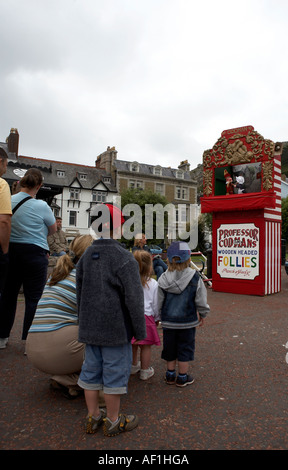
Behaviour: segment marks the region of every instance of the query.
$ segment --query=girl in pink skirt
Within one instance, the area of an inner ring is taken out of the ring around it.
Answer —
[[[144,304],[147,336],[145,340],[137,341],[133,337],[131,343],[132,341],[133,360],[131,370],[131,374],[135,374],[140,370],[140,379],[146,380],[154,375],[154,369],[150,366],[151,358],[151,345],[161,345],[161,343],[157,329],[160,318],[158,304],[158,283],[155,279],[151,278],[152,270],[153,272],[152,258],[148,251],[141,250],[137,250],[133,254],[139,265],[140,274],[144,295]],[[138,363],[138,347],[140,347],[140,360]]]

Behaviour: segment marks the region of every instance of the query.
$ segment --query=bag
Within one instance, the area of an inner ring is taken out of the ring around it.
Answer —
[[[16,211],[23,203],[32,198],[32,196],[28,196],[26,197],[22,200],[13,208],[12,213],[13,215]]]

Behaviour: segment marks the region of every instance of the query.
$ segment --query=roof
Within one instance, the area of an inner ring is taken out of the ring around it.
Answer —
[[[71,187],[76,178],[83,189],[92,190],[100,181],[108,188],[106,189],[112,192],[117,192],[113,179],[106,171],[92,166],[41,159],[23,156],[19,156],[16,158],[8,159],[8,164],[6,173],[3,175],[3,179],[15,181],[19,180],[22,175],[21,173],[31,167],[36,167],[41,170],[44,180],[44,185],[67,187]],[[64,172],[62,177],[57,176],[58,171]],[[111,178],[111,183],[102,180],[105,178]],[[79,175],[86,175],[86,179],[81,179]]]
[[[117,170],[123,172],[129,172],[130,174],[152,176],[155,177],[154,170],[156,168],[161,168],[162,172],[162,177],[177,179],[177,174],[180,170],[184,175],[184,178],[178,178],[182,180],[190,180],[191,182],[195,181],[191,178],[190,171],[184,171],[180,169],[175,169],[168,167],[164,167],[157,165],[153,165],[135,162],[120,160],[115,160],[114,164]],[[137,163],[139,170],[138,172],[132,172],[130,169],[131,163]]]

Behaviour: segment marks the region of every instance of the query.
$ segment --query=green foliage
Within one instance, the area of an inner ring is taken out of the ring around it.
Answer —
[[[121,207],[122,209],[129,204],[135,204],[141,208],[141,221],[139,221],[142,228],[142,233],[146,232],[148,228],[146,225],[147,221],[145,219],[145,205],[149,204],[153,205],[160,204],[164,207],[169,203],[166,198],[157,193],[155,193],[150,190],[129,189],[121,192]],[[163,244],[164,240],[162,239],[156,239],[156,214],[154,211],[153,218],[153,239],[148,239],[148,244]],[[133,247],[134,240],[126,240],[124,236],[121,241],[126,244],[127,248]],[[164,226],[167,225],[168,217],[166,213],[164,215]],[[133,213],[131,213],[131,217],[135,217]],[[132,225],[131,232],[133,229]]]
[[[288,197],[284,198],[286,199],[282,199],[282,239],[286,239],[286,243],[288,244]]]
[[[288,142],[284,142],[283,145],[281,160],[281,172],[287,176],[288,176]]]
[[[211,222],[211,231],[212,229],[212,217],[207,217],[207,215],[210,216],[210,214],[201,214],[198,218],[198,242],[196,247],[194,251],[200,251],[203,253],[207,252],[206,251],[206,246],[205,246],[207,242],[205,237],[205,233],[208,228],[208,230],[210,229],[209,225]],[[183,234],[180,234],[177,238],[177,239],[189,242],[189,238],[185,239]],[[186,233],[190,233],[190,225],[188,222],[186,225]]]

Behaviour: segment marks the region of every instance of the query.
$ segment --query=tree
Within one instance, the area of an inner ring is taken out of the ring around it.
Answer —
[[[286,239],[287,243],[288,241],[288,197],[287,197],[281,200],[282,207],[282,239]]]
[[[122,209],[130,204],[134,204],[141,208],[141,219],[140,224],[142,233],[145,233],[148,228],[146,225],[148,220],[145,220],[145,206],[149,204],[154,206],[157,204],[161,204],[164,208],[168,203],[165,197],[157,193],[155,193],[150,190],[129,189],[121,192],[121,207]],[[153,213],[153,238],[149,239],[149,243],[154,244],[163,244],[164,240],[162,239],[156,238],[156,213]],[[124,235],[121,241],[126,244],[127,248],[133,246],[135,240],[127,240]],[[164,227],[167,223],[167,213],[164,216]],[[131,217],[134,215],[132,213]],[[132,227],[131,231],[134,229]]]
[[[210,217],[207,218],[206,215],[211,215],[209,214],[201,214],[198,218],[197,223],[197,227],[195,226],[197,229],[198,234],[198,238],[197,245],[193,251],[200,251],[203,253],[205,253],[207,249],[207,245],[206,234],[207,228],[209,228],[209,224],[210,222],[212,226],[212,221]],[[178,240],[182,240],[188,242],[189,242],[189,237],[187,238],[186,239],[182,232],[177,238]],[[190,225],[188,222],[186,225],[186,233],[190,233]]]

